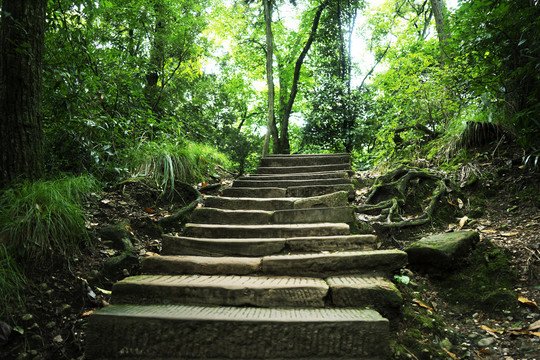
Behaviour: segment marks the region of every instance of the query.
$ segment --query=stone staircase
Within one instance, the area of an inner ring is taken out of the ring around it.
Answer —
[[[395,250],[375,250],[376,238],[372,235],[350,235],[350,225],[355,223],[354,212],[347,199],[355,194],[348,175],[351,160],[347,154],[325,155],[274,155],[262,159],[257,174],[238,179],[218,197],[206,197],[205,206],[196,210],[182,235],[163,235],[163,255],[147,258],[142,265],[144,275],[127,278],[113,285],[112,305],[94,313],[88,321],[87,359],[387,359],[389,347],[389,321],[380,314],[400,308],[401,295],[387,277],[407,263],[406,253]]]

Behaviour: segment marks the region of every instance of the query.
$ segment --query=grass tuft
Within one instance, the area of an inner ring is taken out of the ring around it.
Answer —
[[[27,282],[26,278],[19,267],[16,261],[9,252],[7,248],[4,244],[0,244],[0,319],[5,319],[10,318],[14,315],[14,311],[21,306],[24,302],[21,291],[21,287],[25,285]]]
[[[196,183],[204,180],[213,175],[215,166],[220,165],[226,167],[230,165],[230,162],[226,155],[220,152],[213,146],[191,142],[187,142],[181,145],[171,143],[149,143],[141,148],[135,156],[135,165],[133,173],[134,176],[145,176],[154,180],[164,193],[171,193],[175,187],[175,182],[180,181],[188,183]]]
[[[84,194],[98,189],[97,181],[92,177],[82,176],[80,177],[67,177],[55,180],[31,182],[24,182],[3,192],[0,196],[0,239],[8,250],[28,264],[36,263],[41,265],[51,264],[55,258],[70,259],[89,239],[85,224],[84,214],[80,204]]]

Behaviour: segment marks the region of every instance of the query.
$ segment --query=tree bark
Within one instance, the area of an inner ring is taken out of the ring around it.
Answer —
[[[446,7],[445,0],[430,0],[434,17],[435,17],[436,27],[442,54],[443,58],[445,58],[446,54],[445,52],[447,43],[448,35],[448,31],[446,15]]]
[[[42,176],[43,168],[43,137],[42,122],[43,116],[41,103],[42,79],[42,60],[44,41],[45,17],[47,0],[2,0],[2,16],[0,28],[0,187],[6,186],[20,178],[35,180]]]
[[[273,81],[274,76],[273,73],[273,49],[274,45],[272,29],[272,5],[270,4],[270,0],[263,0],[265,22],[266,44],[266,73],[268,92],[268,99],[267,103],[268,107],[267,114],[267,129],[263,149],[263,157],[269,153],[269,145],[270,137],[273,137],[274,151],[275,153],[279,145],[279,141],[277,129],[275,121],[275,111],[274,107],[275,91]]]

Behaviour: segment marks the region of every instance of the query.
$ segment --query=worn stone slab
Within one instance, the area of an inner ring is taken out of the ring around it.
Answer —
[[[195,223],[218,224],[241,224],[245,225],[264,224],[269,224],[273,223],[273,218],[274,212],[261,210],[239,210],[221,209],[206,207],[199,208],[194,211],[191,217],[191,222]]]
[[[336,207],[345,206],[349,205],[348,199],[349,195],[349,191],[338,191],[321,195],[308,197],[303,197],[297,198],[294,202],[293,208],[298,209],[314,208],[323,207]]]
[[[154,256],[146,258],[142,262],[142,272],[148,274],[190,274],[213,275],[240,275],[253,274],[260,271],[261,262],[261,258],[239,257],[215,257],[193,256]]]
[[[374,250],[372,251],[352,251],[303,254],[275,255],[263,257],[262,262],[262,270],[265,275],[313,276],[317,277],[356,273],[363,273],[377,271],[381,273],[391,273],[401,268],[407,264],[407,253],[397,250]]]
[[[378,310],[386,308],[397,308],[401,306],[403,302],[401,294],[395,285],[391,281],[386,278],[381,276],[361,275],[350,275],[346,276],[340,276],[327,278],[326,280],[331,289],[331,297],[333,306],[346,307],[373,306]]]
[[[232,185],[234,187],[255,188],[259,187],[266,188],[275,187],[282,188],[286,188],[300,186],[318,186],[347,184],[351,184],[351,181],[347,178],[331,178],[329,179],[305,179],[297,180],[283,179],[277,180],[255,179],[235,180]]]
[[[479,239],[479,234],[474,231],[456,231],[458,232],[445,233],[432,236],[426,237],[408,246],[405,250],[408,254],[411,265],[416,266],[423,266],[442,269],[450,268],[456,265],[460,259],[468,255],[471,249]]]
[[[309,197],[289,197],[271,198],[243,197],[207,196],[203,199],[206,207],[227,209],[234,210],[264,210],[268,211],[292,209],[320,208],[321,207],[335,207],[348,206],[348,191],[338,191],[333,193]]]
[[[288,198],[284,197],[280,198],[263,198],[241,197],[211,196],[204,197],[204,203],[206,207],[218,208],[236,210],[263,210],[270,211],[286,209],[292,209],[299,198]]]
[[[354,210],[352,207],[347,206],[345,207],[333,207],[319,208],[297,209],[275,211],[270,218],[270,222],[276,224],[299,223],[310,223],[333,222],[339,222],[352,223],[356,221]]]
[[[335,185],[320,185],[304,186],[300,186],[288,187],[286,192],[287,196],[292,197],[310,197],[328,194],[343,191],[347,192],[349,197],[354,196],[354,188],[352,184],[339,184]]]
[[[126,278],[113,286],[112,304],[149,304],[210,305],[274,307],[324,307],[329,285],[322,279],[299,277],[236,276],[180,275],[175,276],[165,275],[143,275]]]
[[[342,170],[350,170],[350,163],[343,163],[341,164],[320,165],[316,166],[289,166],[259,167],[257,170],[257,174],[294,174],[312,172],[320,172]]]
[[[376,247],[377,236],[373,235],[350,235],[348,236],[321,236],[307,237],[287,238],[286,241],[287,248],[292,252],[304,252],[327,251],[359,250],[363,251],[372,250]]]
[[[104,359],[233,359],[241,360],[268,359],[341,359],[380,360],[388,358],[389,342],[389,322],[374,311],[365,309],[305,309],[214,307],[167,305],[114,305],[101,309],[89,317],[86,356],[89,360]]]
[[[162,235],[163,242],[162,247],[162,255],[189,255],[212,256],[262,256],[280,253],[285,249],[285,244],[286,240],[283,238],[243,238],[239,239],[233,238],[198,238],[178,236],[167,234]]]
[[[336,171],[315,172],[307,173],[283,174],[268,175],[270,174],[251,174],[247,176],[240,177],[239,180],[299,180],[320,179],[343,178],[348,178],[348,172],[344,170],[338,170]]]
[[[261,159],[260,166],[263,167],[273,167],[296,166],[312,166],[329,165],[345,163],[350,163],[350,154],[337,154],[330,156],[315,156],[311,155],[295,156],[277,156],[265,157]]]
[[[270,187],[262,188],[233,187],[229,187],[222,190],[222,195],[228,197],[247,197],[251,198],[255,197],[262,198],[272,198],[287,197],[287,188]]]
[[[188,223],[185,227],[183,235],[189,237],[212,238],[282,238],[291,237],[345,235],[349,235],[349,226],[344,223],[324,223],[302,224],[257,225],[232,225],[210,224],[200,224]]]

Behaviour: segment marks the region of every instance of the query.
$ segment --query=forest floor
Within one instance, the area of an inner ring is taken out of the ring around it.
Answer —
[[[463,228],[478,231],[482,240],[466,262],[452,272],[435,274],[407,268],[399,276],[399,286],[405,301],[401,314],[393,327],[396,334],[392,339],[394,359],[477,359],[540,360],[540,309],[540,173],[523,167],[515,152],[492,156],[478,155],[466,166],[473,166],[480,176],[477,182],[463,189],[463,198],[469,219]],[[29,275],[32,283],[25,288],[26,304],[12,321],[16,326],[7,343],[0,345],[0,359],[84,359],[85,331],[88,315],[110,302],[110,292],[113,283],[127,276],[139,274],[140,259],[160,253],[161,247],[159,219],[171,212],[171,202],[159,202],[159,194],[138,182],[128,182],[102,193],[89,195],[85,206],[89,216],[87,225],[96,240],[71,262],[68,268],[32,269]],[[381,244],[391,242],[394,246],[403,247],[424,235],[453,230],[459,226],[461,215],[448,223],[423,227],[416,231],[386,234],[381,239]],[[131,256],[104,270],[104,263],[122,253],[118,246],[104,240],[104,234],[118,223],[134,245]],[[457,173],[464,166],[451,170]],[[166,232],[179,230],[167,227]]]

